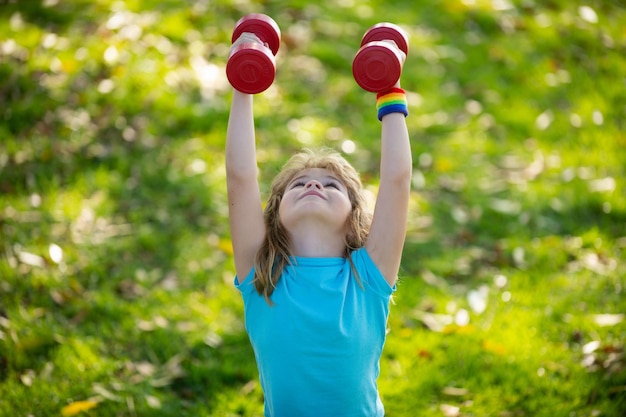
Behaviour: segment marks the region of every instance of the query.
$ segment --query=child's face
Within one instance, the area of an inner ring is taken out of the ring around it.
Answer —
[[[347,189],[344,183],[338,177],[328,170],[320,168],[303,169],[287,186],[280,203],[279,215],[284,226],[289,230],[300,221],[310,218],[321,219],[325,225],[333,226],[338,230],[345,232],[345,225],[352,208]]]

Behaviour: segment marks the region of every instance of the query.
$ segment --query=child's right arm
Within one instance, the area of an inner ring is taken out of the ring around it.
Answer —
[[[228,125],[226,145],[226,166],[230,229],[235,263],[236,272],[240,280],[244,279],[253,268],[256,254],[261,246],[265,235],[265,229],[261,199],[257,177],[258,173],[256,158],[256,153],[253,110],[253,96],[233,90],[231,109]]]

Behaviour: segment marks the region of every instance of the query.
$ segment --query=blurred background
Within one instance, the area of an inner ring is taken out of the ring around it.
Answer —
[[[299,148],[327,146],[339,150],[361,172],[367,191],[376,194],[380,130],[373,94],[361,90],[352,79],[351,64],[365,30],[377,22],[390,21],[406,29],[411,43],[401,82],[408,92],[414,171],[410,219],[401,275],[389,322],[389,334],[381,362],[380,391],[389,416],[622,416],[626,407],[625,339],[626,229],[626,10],[622,1],[506,0],[339,1],[325,4],[305,1],[122,0],[0,0],[0,416],[262,416],[263,402],[254,357],[245,333],[241,298],[232,285],[234,274],[225,189],[224,147],[231,92],[224,72],[234,25],[245,13],[260,12],[272,16],[282,31],[275,85],[255,98],[258,156],[263,195],[280,166]]]

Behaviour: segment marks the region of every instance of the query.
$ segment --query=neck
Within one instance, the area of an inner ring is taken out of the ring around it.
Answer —
[[[314,230],[302,227],[296,230],[290,231],[292,246],[292,255],[302,257],[343,257],[345,253],[345,249],[344,236],[318,228]]]

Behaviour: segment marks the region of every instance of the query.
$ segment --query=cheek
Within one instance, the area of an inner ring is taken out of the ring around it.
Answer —
[[[349,215],[351,214],[354,209],[352,202],[349,198],[349,196],[345,196],[344,201],[345,210],[349,213]]]
[[[284,210],[284,199],[280,201],[278,208],[278,214],[279,218],[282,218]]]
[[[283,195],[279,203],[278,210],[278,217],[281,222],[282,222],[289,205],[289,199],[288,195]]]

